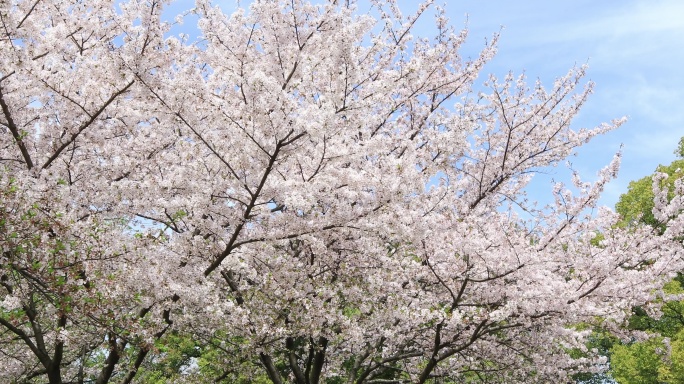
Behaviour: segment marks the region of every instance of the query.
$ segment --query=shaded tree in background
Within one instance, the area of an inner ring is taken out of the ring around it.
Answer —
[[[616,211],[620,214],[621,218],[620,225],[625,226],[644,224],[649,225],[657,230],[660,235],[666,228],[665,223],[655,218],[653,211],[655,207],[654,199],[655,197],[653,187],[653,176],[647,176],[643,178],[629,183],[627,192],[620,196],[618,203],[616,205]],[[684,140],[680,140],[679,146],[675,153],[680,159],[674,161],[667,166],[659,165],[656,169],[654,174],[660,173],[668,176],[660,182],[660,187],[668,190],[668,199],[672,199],[675,195],[675,182],[684,176]]]
[[[656,312],[657,316],[640,306],[633,308],[633,313],[628,325],[630,329],[646,332],[652,336],[649,340],[621,343],[617,340],[610,350],[611,358],[611,373],[618,383],[675,383],[684,381],[684,302],[670,298],[659,299],[660,309]],[[654,213],[654,179],[657,175],[656,191],[663,188],[669,192],[662,197],[668,200],[675,198],[676,182],[684,176],[684,138],[682,138],[675,153],[680,158],[666,166],[662,165],[658,166],[653,176],[648,176],[630,183],[627,192],[621,196],[615,208],[622,218],[618,225],[626,227],[649,226],[653,228],[654,235],[662,235],[667,229],[663,219],[657,219]],[[664,294],[677,296],[684,293],[684,276],[681,272],[663,287]],[[681,210],[668,213],[670,217],[679,215]]]

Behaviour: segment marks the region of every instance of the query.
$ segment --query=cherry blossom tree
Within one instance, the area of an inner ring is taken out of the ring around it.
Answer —
[[[511,74],[502,79],[490,76],[482,87],[475,83],[483,65],[495,55],[496,36],[471,60],[458,53],[467,33],[452,28],[441,10],[426,3],[404,17],[394,1],[373,1],[374,16],[358,14],[353,2],[258,1],[229,15],[206,0],[196,1],[200,39],[194,43],[167,34],[169,24],[159,20],[163,2],[42,2],[17,0],[3,6],[0,81],[2,139],[0,235],[3,239],[0,347],[3,380],[33,382],[133,382],[146,367],[164,356],[159,346],[171,335],[195,339],[200,349],[211,352],[212,368],[189,363],[174,380],[192,382],[267,379],[275,383],[370,382],[560,382],[578,371],[600,369],[602,360],[585,347],[584,324],[600,320],[619,329],[633,306],[651,302],[664,282],[681,268],[681,219],[671,220],[663,236],[653,238],[647,230],[616,227],[617,214],[595,205],[603,187],[617,172],[619,156],[589,184],[574,176],[572,186],[553,185],[554,203],[543,207],[529,201],[524,190],[536,171],[559,164],[585,142],[622,124],[619,120],[590,129],[574,129],[570,123],[593,89],[582,84],[585,67],[574,68],[548,88]],[[435,13],[434,37],[413,37],[415,24]],[[660,213],[680,209],[681,200],[655,199]]]
[[[154,339],[162,336],[171,320],[145,293],[154,285],[154,262],[149,262],[152,241],[137,238],[125,227],[129,219],[122,196],[115,193],[117,183],[146,178],[146,160],[154,157],[154,141],[139,127],[150,116],[133,74],[143,69],[149,54],[160,49],[162,26],[158,21],[159,4],[144,5],[133,2],[116,7],[109,2],[15,2],[3,2],[0,15],[3,27],[0,66],[0,95],[2,142],[0,150],[0,235],[2,246],[0,277],[3,286],[0,317],[1,382],[82,382],[90,379],[102,384],[114,377],[130,383]]]

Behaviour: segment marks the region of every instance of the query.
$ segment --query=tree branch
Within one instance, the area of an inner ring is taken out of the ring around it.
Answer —
[[[2,93],[2,87],[0,87],[0,106],[7,122],[7,126],[12,134],[26,164],[29,170],[33,168],[34,165],[26,147],[22,137],[17,126],[12,117],[11,113]]]
[[[260,354],[260,359],[266,370],[269,377],[274,384],[282,384],[282,380],[280,375],[277,370],[270,356],[262,352]]]
[[[85,130],[94,123],[94,122],[105,109],[118,97],[124,93],[134,84],[134,80],[131,80],[128,84],[121,89],[111,95],[109,99],[86,121],[78,128],[76,132],[53,153],[43,165],[42,169],[48,168],[52,163],[61,153],[65,149],[78,138],[77,137]]]

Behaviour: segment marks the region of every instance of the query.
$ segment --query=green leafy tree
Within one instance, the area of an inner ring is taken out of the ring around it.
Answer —
[[[628,345],[623,345],[619,344],[613,347],[612,352],[612,376],[620,383],[659,384],[658,373],[660,368],[663,363],[663,356],[664,352],[662,338],[655,338],[643,342],[639,342]]]
[[[680,383],[684,382],[684,330],[680,330],[675,339],[670,342],[670,353],[669,357],[666,361],[666,364],[662,364],[659,369],[658,376],[661,381],[669,383]]]
[[[649,340],[614,344],[610,349],[611,375],[619,383],[623,384],[679,383],[684,382],[684,301],[673,300],[662,303],[661,316],[657,318],[652,317],[641,307],[633,307],[633,314],[629,320],[628,327],[632,330],[643,331],[653,336]],[[615,208],[621,217],[620,225],[625,227],[647,225],[651,226],[657,235],[661,235],[666,229],[664,224],[657,219],[653,213],[654,204],[653,175],[629,183],[628,192],[621,196]],[[660,181],[660,187],[668,190],[668,199],[673,198],[675,181],[684,177],[684,136],[679,142],[675,154],[680,158],[667,165],[657,166],[656,173],[665,173],[668,177]],[[667,294],[684,294],[684,275],[680,273],[662,289]]]
[[[679,157],[682,158],[684,158],[684,137],[682,137],[679,142],[678,145],[678,146],[674,153]]]
[[[617,343],[611,347],[611,373],[618,383],[625,384],[641,384],[680,383],[684,381],[684,301],[671,301],[663,303],[662,316],[657,319],[651,318],[641,307],[634,308],[634,314],[630,319],[629,328],[635,330],[642,330],[654,336],[644,341],[625,343]],[[682,275],[680,275],[664,287],[664,291],[669,294],[679,294],[684,293],[681,284]]]
[[[623,194],[616,205],[616,211],[621,215],[621,226],[648,224],[661,234],[665,228],[664,224],[657,220],[653,213],[654,204],[653,181],[653,176],[651,175],[638,180],[630,182],[627,193]],[[669,191],[669,198],[673,198],[674,182],[684,176],[684,158],[673,161],[669,166],[659,165],[656,170],[656,173],[664,173],[669,177],[661,181],[661,188],[666,187]],[[678,149],[675,153],[682,157],[684,157],[684,138],[680,142]]]

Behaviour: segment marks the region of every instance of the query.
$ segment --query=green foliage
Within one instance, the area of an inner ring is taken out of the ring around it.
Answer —
[[[191,369],[194,361],[193,359],[200,357],[200,348],[196,342],[191,338],[184,336],[180,336],[174,333],[168,335],[157,342],[155,346],[157,352],[152,360],[139,374],[141,382],[157,384],[163,384]]]
[[[665,229],[665,225],[654,218],[653,211],[654,205],[653,180],[652,176],[647,176],[639,180],[630,182],[627,192],[620,197],[615,210],[620,214],[621,218],[619,225],[624,227],[632,225],[646,224],[652,226],[661,234]],[[666,173],[669,177],[661,182],[661,188],[665,187],[669,189],[669,198],[673,198],[674,181],[684,176],[684,159],[677,160],[666,166],[660,165],[655,172]],[[680,145],[684,143],[684,141],[680,141]]]
[[[684,158],[684,137],[682,137],[679,142],[678,145],[678,146],[674,153],[680,158]]]
[[[684,383],[684,329],[678,333],[678,335],[670,342],[670,357],[665,359],[665,364],[662,364],[658,373],[661,382],[670,383]]]
[[[601,247],[601,243],[604,239],[605,241],[605,236],[603,233],[597,232],[595,236],[590,240],[590,244],[593,246],[597,247]]]
[[[645,341],[625,344],[615,346],[612,351],[613,356],[612,373],[615,379],[621,384],[649,384],[684,383],[684,330],[680,330],[672,339],[667,339],[659,336]]]
[[[618,203],[616,205],[616,211],[620,214],[621,218],[620,225],[625,226],[637,223],[643,223],[654,226],[659,224],[654,217],[652,212],[654,195],[652,189],[652,177],[648,176],[638,180],[630,182],[628,188],[628,192],[620,196]]]
[[[630,329],[656,333],[665,337],[674,337],[684,329],[684,302],[680,301],[668,301],[663,304],[661,309],[662,314],[657,320],[651,317],[640,307],[633,308],[633,315],[629,321],[629,327]],[[677,278],[666,284],[664,288],[665,292],[671,294],[682,293],[682,288],[678,279],[681,279],[681,272]]]
[[[240,360],[232,360],[233,356],[240,356],[240,348],[247,341],[236,338],[225,340],[225,335],[217,334],[210,340],[201,340],[193,338],[189,335],[175,332],[166,335],[155,343],[153,352],[140,369],[135,382],[161,384],[178,381],[183,382],[203,383],[272,384],[265,373],[261,370],[258,361]],[[275,364],[285,371],[285,364],[283,360]]]
[[[662,357],[666,352],[661,338],[655,338],[646,341],[614,346],[612,350],[611,369],[613,377],[621,384],[659,384],[658,375],[659,370],[662,364]]]
[[[611,374],[620,384],[641,384],[680,383],[684,382],[684,301],[669,301],[662,304],[662,315],[656,319],[648,315],[642,307],[635,307],[628,323],[628,329],[643,331],[654,336],[650,339],[645,341],[625,343],[617,343],[610,348]],[[620,226],[625,227],[644,225],[652,226],[658,234],[662,234],[666,228],[664,224],[656,219],[653,213],[654,204],[653,181],[652,175],[639,180],[631,182],[626,193],[621,196],[615,210],[621,215]],[[680,159],[666,166],[660,165],[655,172],[668,174],[668,178],[661,181],[660,187],[669,189],[668,198],[674,198],[674,182],[684,176],[684,159]],[[668,294],[680,294],[684,292],[684,275],[680,273],[663,287],[663,291]],[[684,158],[684,136],[680,141],[675,153],[679,158]]]

